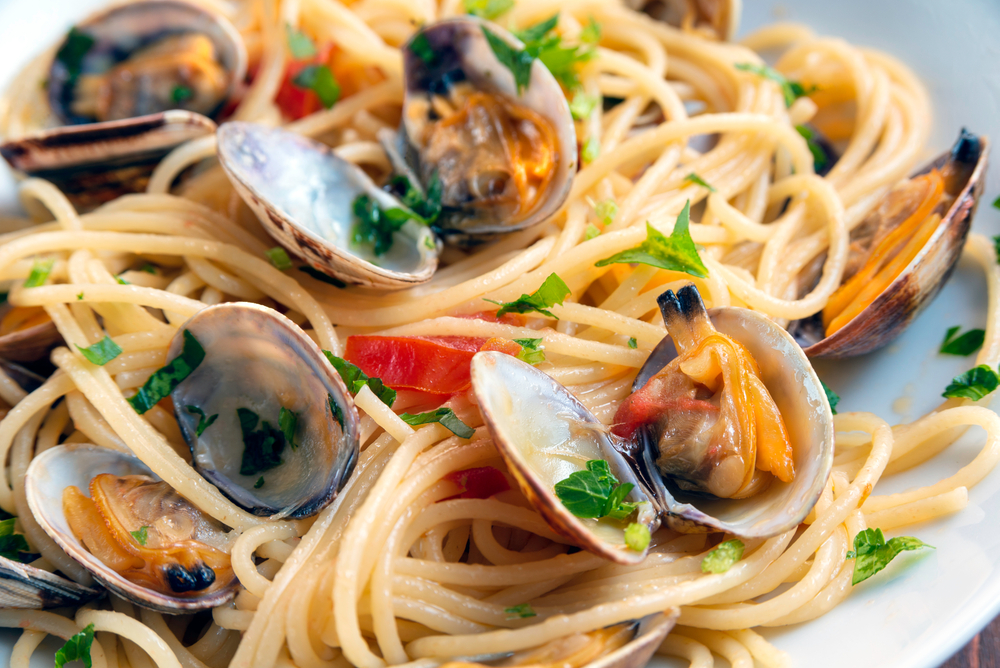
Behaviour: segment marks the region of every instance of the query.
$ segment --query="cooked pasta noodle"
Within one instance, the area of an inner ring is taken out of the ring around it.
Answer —
[[[952,399],[913,423],[893,426],[871,413],[838,414],[835,469],[805,526],[767,539],[747,540],[744,557],[723,574],[703,574],[699,565],[717,537],[657,531],[648,557],[638,566],[616,565],[577,547],[549,527],[515,487],[486,499],[462,498],[454,473],[485,466],[506,470],[471,396],[461,391],[446,403],[476,433],[466,441],[438,424],[414,427],[396,415],[421,403],[402,394],[392,410],[367,386],[357,393],[362,449],[354,473],[331,505],[309,520],[263,518],[243,510],[195,471],[175,417],[160,407],[140,416],[125,400],[167,361],[167,348],[181,324],[209,304],[245,300],[279,308],[323,348],[341,356],[349,335],[542,339],[547,360],[540,365],[607,425],[651,351],[666,334],[655,300],[662,291],[694,283],[709,306],[748,306],[784,324],[820,312],[843,280],[852,232],[891,187],[914,171],[932,126],[928,95],[913,73],[890,56],[780,23],[728,44],[666,25],[609,0],[540,0],[515,3],[501,23],[523,28],[559,13],[559,32],[573,41],[591,18],[603,29],[600,45],[579,71],[580,91],[621,100],[576,123],[580,144],[595,140],[601,151],[575,175],[568,201],[548,220],[482,247],[444,250],[441,269],[429,283],[394,292],[335,287],[304,273],[277,269],[264,254],[274,245],[217,163],[214,135],[183,143],[158,164],[145,193],[128,195],[82,213],[51,183],[30,177],[19,188],[35,220],[3,220],[0,271],[13,307],[43,307],[66,343],[52,352],[53,373],[30,394],[0,374],[0,398],[10,406],[0,428],[0,509],[15,515],[41,566],[88,586],[92,576],[47,536],[26,505],[24,475],[32,459],[60,443],[85,442],[135,455],[187,500],[233,532],[230,552],[241,593],[209,615],[167,617],[113,595],[74,613],[0,609],[0,626],[24,629],[10,664],[24,667],[46,635],[67,638],[92,623],[94,666],[243,667],[435,666],[460,657],[521,651],[679,606],[679,622],[657,651],[705,668],[719,655],[735,667],[792,665],[793,660],[752,629],[802,623],[822,616],[851,594],[853,538],[868,527],[893,529],[960,511],[1000,458],[1000,418],[980,401]],[[232,21],[246,42],[254,75],[231,118],[278,125],[331,145],[338,156],[384,178],[391,167],[376,134],[399,123],[403,96],[401,46],[419,24],[462,13],[463,2],[381,0],[198,0]],[[287,29],[337,47],[356,68],[374,68],[380,75],[329,107],[292,120],[275,103],[288,63]],[[640,264],[597,267],[594,263],[644,242],[647,222],[668,234],[687,201],[694,209],[690,232],[709,274],[703,278]],[[986,431],[985,445],[968,465],[931,485],[894,494],[880,494],[880,479],[933,458],[972,425]],[[52,49],[31,62],[8,90],[0,115],[0,133],[12,139],[54,124],[39,89]],[[987,277],[989,296],[985,340],[976,364],[1000,364],[1000,271],[991,242],[972,234],[965,249]],[[573,292],[549,317],[531,312],[520,323],[469,317],[536,290],[554,272]],[[818,176],[809,146],[795,127],[818,117],[844,147],[830,173]],[[733,65],[764,63],[758,53],[777,51],[776,70],[819,91],[787,107],[779,85]],[[89,363],[78,351],[108,334],[123,352],[105,367]],[[46,285],[22,286],[40,257],[55,260]],[[807,292],[795,280],[808,266],[822,267]],[[526,602],[537,616],[512,619],[507,609]],[[154,275],[135,270],[143,261],[158,265]],[[687,178],[693,173],[712,186],[712,192]]]

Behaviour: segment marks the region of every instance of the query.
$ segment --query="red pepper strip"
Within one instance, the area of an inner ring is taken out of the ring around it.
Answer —
[[[404,337],[351,336],[347,340],[344,358],[356,365],[371,377],[380,377],[385,384],[394,389],[413,389],[434,394],[451,394],[466,390],[470,385],[470,366],[472,358],[487,340],[470,337],[440,337],[434,338]]]
[[[449,498],[476,499],[486,499],[496,494],[509,490],[510,486],[506,477],[500,470],[491,466],[486,466],[451,472],[444,478],[455,483],[464,489],[462,493]]]

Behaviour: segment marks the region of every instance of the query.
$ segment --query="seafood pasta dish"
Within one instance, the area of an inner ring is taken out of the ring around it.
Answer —
[[[809,665],[771,645],[762,629],[809,623],[841,604],[863,580],[874,597],[891,561],[917,563],[932,550],[916,523],[957,514],[1000,459],[1000,418],[986,406],[1000,383],[997,242],[969,232],[987,169],[989,140],[973,127],[948,129],[954,144],[936,156],[926,144],[934,121],[927,92],[910,68],[889,55],[785,22],[736,39],[741,6],[737,0],[146,0],[112,4],[80,20],[18,73],[0,101],[0,152],[16,178],[25,215],[0,220],[0,626],[20,629],[10,665],[25,668],[46,637],[59,638],[55,666],[194,668],[514,666],[641,668],[657,653],[696,667]],[[986,329],[949,330],[940,353],[966,357],[968,371],[943,384],[938,408],[906,425],[867,412],[837,413],[838,396],[817,376],[812,359],[862,356],[893,342],[937,295],[964,251],[987,277]],[[879,481],[924,464],[975,426],[986,431],[985,444],[968,464],[930,484],[890,494]]]

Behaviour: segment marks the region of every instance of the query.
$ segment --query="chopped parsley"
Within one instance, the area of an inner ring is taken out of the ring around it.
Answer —
[[[736,63],[735,68],[742,71],[750,72],[759,76],[775,82],[780,86],[787,107],[791,107],[794,102],[801,97],[805,97],[818,89],[814,86],[807,88],[798,82],[792,81],[776,70],[768,66],[751,63]]]
[[[512,9],[514,5],[514,0],[463,0],[463,6],[466,14],[470,14],[491,21],[495,20]]]
[[[445,407],[441,407],[433,411],[417,414],[404,413],[399,416],[403,421],[412,426],[416,426],[433,423],[439,423],[456,435],[464,439],[469,439],[474,435],[475,430],[467,425],[454,413],[453,409]]]
[[[529,364],[534,365],[545,361],[545,354],[542,346],[543,338],[526,338],[522,339],[514,339],[515,343],[519,344],[523,349],[518,353],[517,358]]]
[[[81,292],[76,295],[76,299],[81,302],[84,298],[84,292],[81,291]]]
[[[29,552],[29,546],[26,539],[23,535],[15,533],[15,527],[16,517],[11,517],[0,522],[0,557],[22,563],[27,563],[38,558],[38,555]]]
[[[172,91],[171,98],[174,104],[180,104],[194,97],[194,92],[192,88],[184,85],[175,85]]]
[[[602,35],[602,30],[600,24],[598,24],[592,16],[591,16],[581,32],[581,41],[587,44],[594,45],[598,44],[600,42]]]
[[[148,539],[148,526],[143,526],[136,531],[130,532],[131,536],[136,540],[136,542],[142,546],[146,546]]]
[[[350,393],[355,396],[366,384],[376,396],[387,406],[391,408],[396,398],[396,391],[385,385],[381,379],[369,377],[360,368],[344,359],[337,356],[327,350],[322,350],[325,356],[341,377]]]
[[[601,235],[601,231],[598,227],[591,223],[589,223],[585,229],[584,236],[585,241],[589,241]]]
[[[66,663],[74,661],[81,661],[86,668],[92,668],[91,648],[94,638],[95,629],[94,624],[88,624],[83,630],[70,637],[66,642],[56,653],[54,659],[54,668],[63,668]]]
[[[823,389],[826,395],[832,414],[837,415],[836,407],[840,400],[839,395],[835,392],[821,380],[820,381]]]
[[[739,539],[730,539],[721,543],[714,549],[707,553],[702,560],[701,567],[702,572],[719,574],[727,572],[733,565],[741,559],[745,548],[744,544]]]
[[[999,196],[993,201],[992,206],[995,208],[1000,209],[1000,196]],[[994,237],[995,241],[998,237]]]
[[[883,569],[899,554],[904,551],[912,551],[924,548],[935,548],[913,537],[895,537],[886,542],[881,529],[875,528],[870,528],[857,534],[854,540],[854,549],[846,554],[846,558],[855,560],[852,582],[855,585],[871,577]]]
[[[998,262],[1000,262],[1000,235],[992,237],[994,245],[994,249],[996,256]],[[1000,202],[1000,197],[994,202],[994,207],[999,208],[996,203]]]
[[[947,386],[942,396],[946,398],[967,398],[975,400],[981,399],[1000,387],[1000,376],[988,366],[980,365],[952,379],[951,383]]]
[[[163,367],[154,373],[138,391],[138,392],[127,400],[137,413],[144,414],[175,389],[178,384],[188,377],[203,360],[205,356],[204,349],[194,336],[188,329],[184,329],[182,352]]]
[[[279,413],[279,426],[284,436],[285,440],[294,451],[299,446],[293,441],[296,433],[299,415],[295,412],[281,406]]]
[[[199,416],[199,421],[196,427],[196,437],[200,437],[208,427],[214,423],[218,417],[217,413],[207,417],[205,413],[201,408],[191,405],[185,406],[185,410],[192,414]]]
[[[529,618],[537,616],[537,614],[529,603],[524,603],[516,606],[508,607],[503,610],[508,615],[507,619],[509,620],[521,618]]]
[[[125,279],[120,275],[118,275],[115,277],[118,284],[123,285],[130,285],[131,283]]]
[[[605,226],[610,225],[614,220],[617,215],[618,211],[617,205],[614,201],[609,199],[598,203],[595,207],[595,213],[603,222]]]
[[[503,303],[488,299],[483,299],[500,306],[496,314],[497,319],[508,313],[526,313],[534,311],[552,318],[559,319],[547,309],[554,305],[561,305],[566,298],[571,294],[571,290],[557,274],[551,273],[537,290],[530,294],[523,294],[516,301]]]
[[[554,488],[557,496],[566,508],[574,515],[581,518],[595,518],[610,517],[614,519],[623,520],[633,513],[639,504],[624,500],[634,487],[633,483],[620,483],[611,471],[607,462],[603,460],[591,460],[586,463],[586,470],[573,472],[566,478],[556,483]]]
[[[588,119],[602,100],[599,95],[588,95],[578,90],[570,101],[569,106],[572,115],[575,120],[582,121]]]
[[[285,437],[282,431],[273,427],[268,421],[261,421],[258,415],[252,410],[243,407],[237,409],[244,445],[244,451],[241,462],[240,475],[251,476],[274,468],[283,463],[280,456],[286,443]]]
[[[637,341],[635,337],[630,337],[627,344],[629,348],[633,349],[637,349]]]
[[[536,58],[526,49],[520,50],[510,45],[502,38],[497,36],[489,29],[483,26],[482,30],[492,51],[501,64],[505,66],[513,74],[518,93],[521,94],[530,83],[532,63]]]
[[[342,429],[344,429],[344,415],[342,410],[332,395],[328,393],[328,405],[331,411],[332,416],[337,422]]]
[[[685,177],[684,181],[690,182],[694,184],[705,188],[711,192],[717,192],[716,188],[707,182],[700,176],[696,173],[692,172]]]
[[[153,264],[149,263],[145,263],[141,268],[140,266],[140,271],[153,275],[157,275],[157,268]]]
[[[288,48],[291,55],[294,60],[304,60],[317,55],[317,50],[314,42],[308,35],[286,23],[285,27],[286,31],[287,43]]]
[[[530,84],[532,62],[536,59],[540,60],[564,88],[571,91],[579,88],[578,66],[592,58],[594,54],[593,46],[600,38],[600,28],[592,19],[581,35],[582,44],[568,47],[563,45],[561,36],[553,32],[558,24],[559,14],[515,34],[524,44],[524,49],[517,49],[484,27],[483,31],[494,54],[501,63],[512,72],[519,94]]]
[[[425,33],[421,32],[410,42],[409,49],[423,61],[426,65],[431,66],[437,61],[437,54],[431,45]]]
[[[292,268],[293,265],[285,249],[279,245],[265,251],[265,253],[273,266],[282,271]]]
[[[638,246],[597,262],[595,266],[600,267],[616,264],[640,263],[671,271],[676,271],[703,278],[708,275],[708,270],[702,262],[689,232],[690,201],[688,201],[678,218],[670,236],[666,237],[647,222],[647,239]]]
[[[590,164],[596,160],[600,153],[600,139],[595,135],[588,137],[581,150],[581,159],[584,164]]]
[[[631,550],[638,552],[645,550],[649,544],[651,539],[651,535],[648,527],[644,524],[633,522],[628,525],[624,532],[625,545]]]
[[[95,43],[96,39],[74,27],[69,32],[64,42],[54,58],[65,66],[69,79],[67,83],[71,86],[79,76],[82,70],[83,60]]]
[[[45,284],[54,266],[55,261],[51,259],[47,260],[38,260],[34,262],[28,277],[24,284],[25,288],[39,287]]]
[[[330,276],[308,265],[300,266],[298,271],[305,273],[314,279],[328,284],[338,288],[346,288],[347,284],[332,276]]]
[[[795,125],[796,130],[806,141],[814,162],[814,171],[819,174],[827,165],[828,159],[826,153],[817,141],[817,135],[815,131],[806,125]]]
[[[440,215],[442,210],[441,200],[443,189],[443,185],[436,170],[431,176],[428,182],[425,195],[411,183],[407,177],[397,174],[391,181],[392,190],[399,193],[399,198],[408,210],[403,212],[408,218],[412,218],[425,225],[430,226],[434,224]]]
[[[263,476],[260,476],[253,486],[256,490],[260,488],[265,484],[265,480]]]
[[[123,352],[121,347],[116,344],[107,334],[102,340],[85,348],[78,345],[76,346],[83,356],[90,362],[96,365],[103,366],[117,357]]]
[[[318,97],[324,108],[329,109],[338,101],[341,92],[340,87],[329,67],[325,65],[309,65],[302,69],[292,80],[292,84],[299,89],[313,91]]]
[[[360,195],[353,201],[353,212],[356,220],[352,233],[352,242],[358,245],[370,243],[376,256],[381,256],[391,249],[395,235],[410,219],[427,226],[435,222],[441,211],[442,184],[436,173],[430,179],[426,196],[422,195],[405,177],[396,177],[392,182],[394,187],[402,191],[402,201],[408,208],[395,207],[384,210],[374,199],[367,195]]]
[[[964,333],[959,336],[955,336],[960,329],[959,325],[949,328],[942,344],[939,350],[940,353],[961,356],[966,356],[970,355],[982,347],[985,337],[985,331],[981,329],[972,329]]]

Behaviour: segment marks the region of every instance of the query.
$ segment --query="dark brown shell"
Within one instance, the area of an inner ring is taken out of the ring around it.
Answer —
[[[29,328],[8,334],[0,337],[0,358],[17,362],[32,362],[46,357],[54,347],[62,342],[62,338],[53,322],[49,321]],[[0,318],[12,307],[8,302],[0,308]]]

